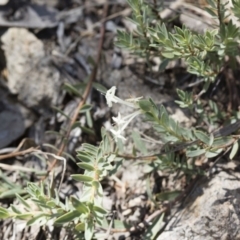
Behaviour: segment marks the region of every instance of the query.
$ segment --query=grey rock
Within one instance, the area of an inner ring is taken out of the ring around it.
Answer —
[[[36,4],[28,4],[17,2],[20,0],[16,0],[17,4],[18,5],[16,11],[11,16],[7,17],[6,16],[6,12],[10,12],[13,8],[14,4],[16,7],[16,3],[10,3],[13,1],[8,1],[10,2],[5,5],[0,3],[0,26],[3,27],[14,27],[31,28],[35,28],[39,29],[56,27],[58,23],[57,16],[58,12],[56,9],[49,6],[45,6]]]
[[[0,88],[0,148],[6,147],[7,146],[12,142],[22,136],[26,129],[32,125],[35,118],[35,115],[29,110],[20,104],[11,99],[7,92],[3,89]]]
[[[17,28],[10,28],[1,38],[3,44],[3,48],[6,59],[7,67],[7,85],[11,93],[18,95],[18,99],[28,107],[32,108],[33,106],[38,111],[44,108],[49,108],[52,104],[56,104],[61,84],[60,74],[58,70],[49,63],[45,52],[43,43],[38,39],[32,33],[25,29]]]
[[[4,5],[8,3],[9,0],[0,0],[0,5]]]
[[[14,140],[19,137],[23,134],[25,129],[24,125],[24,121],[22,117],[19,113],[11,111],[4,111],[0,113],[0,123],[1,121],[0,128],[0,148],[6,146]]]
[[[33,3],[41,5],[46,5],[52,7],[56,7],[58,3],[58,0],[32,0]]]
[[[240,231],[239,227],[240,221],[240,173],[236,172],[229,172],[222,171],[209,180],[201,182],[195,189],[184,206],[172,219],[168,224],[165,230],[156,240],[185,240],[189,239],[200,240],[229,239],[240,239]]]

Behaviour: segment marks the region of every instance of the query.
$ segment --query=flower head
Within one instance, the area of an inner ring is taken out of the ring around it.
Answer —
[[[114,85],[113,87],[109,89],[106,93],[106,97],[105,95],[107,101],[107,105],[110,107],[112,107],[112,102],[115,102],[116,104],[117,100],[115,96],[116,88]]]
[[[112,117],[113,121],[119,126],[121,126],[125,124],[126,122],[127,121],[123,118],[122,118],[120,113],[119,112],[117,117]]]
[[[117,139],[121,139],[125,141],[127,139],[122,135],[125,129],[128,125],[137,115],[141,114],[141,111],[139,110],[136,111],[122,118],[120,113],[118,113],[118,116],[112,118],[114,122],[115,122],[117,126],[116,129],[118,130],[110,129],[110,130],[114,136],[115,137],[115,141],[117,141]]]
[[[133,108],[137,108],[136,107],[135,103],[140,99],[142,98],[133,98],[125,100],[123,100],[119,98],[116,96],[115,95],[116,90],[116,86],[113,86],[113,87],[109,89],[106,93],[105,97],[106,97],[107,104],[109,107],[113,107],[112,106],[113,101],[115,103],[120,103]]]
[[[122,133],[121,129],[113,130],[115,129],[110,129],[110,130],[114,136],[116,143],[118,139],[120,139],[124,141],[126,141],[126,139],[122,134]]]
[[[140,114],[141,114],[141,111],[138,109],[138,110],[133,112],[133,113],[128,115],[124,117],[123,118],[119,112],[118,115],[118,116],[112,118],[115,123],[116,123],[116,127],[114,129],[110,129],[110,130],[114,136],[116,142],[119,138],[120,139],[124,141],[127,139],[123,136],[123,133],[125,129],[132,120],[135,117]],[[112,103],[120,103],[125,105],[136,109],[137,108],[136,102],[137,102],[142,98],[133,98],[125,100],[123,100],[115,96],[116,88],[114,85],[113,87],[109,89],[106,93],[106,100],[109,107],[112,107]]]

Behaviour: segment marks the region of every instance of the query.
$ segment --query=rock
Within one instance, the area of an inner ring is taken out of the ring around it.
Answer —
[[[49,108],[51,104],[56,104],[61,84],[59,71],[49,63],[45,52],[43,43],[38,39],[32,33],[25,29],[17,28],[10,28],[1,38],[3,44],[3,48],[6,59],[7,69],[7,85],[11,93],[18,95],[18,99],[28,107],[32,108],[33,106],[38,111],[44,108]]]
[[[32,0],[32,4],[33,3],[41,5],[46,5],[52,7],[56,7],[58,3],[58,1],[56,0]]]
[[[0,5],[4,5],[8,3],[9,0],[0,0]]]
[[[52,28],[57,26],[59,22],[58,15],[58,10],[53,7],[29,3],[29,0],[18,0],[2,1],[0,0],[0,27],[15,27],[28,28],[37,29]]]
[[[35,117],[32,112],[20,104],[15,102],[11,100],[6,91],[0,88],[0,143],[0,149],[7,146],[12,142],[22,136],[26,129],[31,126],[33,122]]]
[[[240,239],[240,233],[239,229],[240,219],[240,189],[239,185],[240,173],[236,172],[233,173],[229,171],[221,171],[210,180],[205,181],[199,184],[194,190],[194,191],[188,199],[184,206],[174,217],[168,224],[165,230],[156,240],[179,240],[192,239],[196,240],[231,239]]]
[[[2,111],[0,114],[0,123],[1,121],[0,130],[0,148],[7,146],[10,143],[14,140],[21,136],[24,132],[25,128],[24,125],[24,121],[22,117],[18,112],[8,111]]]

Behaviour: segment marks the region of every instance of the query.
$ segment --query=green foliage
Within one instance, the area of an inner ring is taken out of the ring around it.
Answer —
[[[235,16],[239,19],[240,19],[240,1],[238,0],[232,0],[233,7],[232,10]]]
[[[62,203],[59,198],[58,193],[55,189],[48,184],[44,185],[43,182],[40,186],[34,183],[28,183],[26,190],[27,194],[23,197],[17,194],[16,195],[18,203],[14,204],[7,209],[3,208],[0,208],[0,219],[11,218],[21,219],[27,221],[27,225],[39,224],[40,226],[45,225],[66,226],[70,224],[73,226],[72,231],[79,236],[79,231],[82,232],[82,238],[91,240],[94,233],[95,224],[102,226],[101,225],[105,215],[108,214],[106,210],[102,208],[102,204],[103,190],[100,182],[108,173],[114,169],[112,162],[122,160],[116,156],[114,146],[111,140],[103,129],[102,134],[103,139],[98,148],[89,144],[83,144],[82,150],[78,152],[78,158],[82,161],[77,164],[81,169],[84,169],[84,174],[76,174],[72,175],[72,178],[83,183],[82,194],[80,200],[72,195],[69,199],[65,199],[65,203]]]
[[[220,154],[223,150],[231,145],[236,142],[231,136],[226,136],[223,134],[219,136],[216,134],[209,134],[203,131],[198,130],[194,128],[191,129],[182,127],[169,116],[164,106],[157,107],[155,103],[151,99],[147,100],[139,100],[139,106],[144,113],[146,120],[151,122],[154,128],[159,132],[163,142],[165,143],[161,151],[162,155],[159,155],[159,160],[155,162],[155,168],[157,163],[160,169],[170,169],[176,171],[179,169],[183,171],[193,168],[188,165],[186,160],[181,160],[172,153],[178,150],[185,149],[187,158],[195,158],[203,155],[207,158],[215,157]],[[232,155],[234,155],[238,149],[238,145],[235,145],[233,151]],[[185,99],[184,92],[180,91],[182,98]]]
[[[182,108],[187,108],[192,109],[193,107],[193,98],[192,93],[185,92],[179,89],[177,89],[177,93],[181,101],[176,101],[178,100],[174,101]]]
[[[193,140],[193,135],[191,130],[186,128],[181,127],[181,126],[170,117],[166,110],[164,106],[162,104],[159,109],[154,102],[150,99],[148,100],[140,100],[139,102],[139,106],[144,113],[147,120],[151,122],[152,122],[154,128],[160,133],[161,133],[162,139],[165,142],[175,142],[173,143],[181,142],[185,142]]]
[[[118,31],[118,35],[117,46],[131,50],[135,54],[147,54],[161,57],[163,62],[166,59],[183,59],[186,63],[188,67],[188,71],[201,77],[206,81],[214,81],[224,63],[224,56],[234,57],[238,51],[238,43],[240,35],[239,28],[230,20],[227,25],[223,23],[230,16],[225,14],[229,11],[227,11],[227,4],[222,4],[218,5],[216,0],[209,0],[210,7],[206,8],[206,11],[214,18],[219,19],[219,24],[215,26],[213,30],[206,30],[203,34],[199,34],[192,31],[183,26],[182,28],[175,26],[173,29],[169,30],[165,23],[155,17],[149,6],[141,1],[129,0],[129,4],[133,11],[131,21],[136,25],[137,30],[132,33]],[[232,10],[236,17],[240,17],[240,4],[239,0],[235,0],[233,3],[233,8]]]
[[[216,0],[209,0],[209,6],[206,10],[216,21],[216,25],[211,30],[207,30],[203,33],[197,33],[185,27],[175,27],[170,29],[167,24],[158,18],[151,18],[155,15],[150,11],[150,5],[141,1],[129,0],[129,4],[133,11],[131,21],[136,25],[137,30],[132,33],[124,32],[118,32],[118,39],[116,44],[121,47],[129,49],[132,53],[137,54],[141,53],[144,57],[151,55],[160,57],[166,68],[168,61],[179,59],[184,60],[188,68],[188,72],[194,74],[203,78],[206,83],[203,88],[205,92],[208,88],[210,82],[214,81],[224,65],[227,56],[233,61],[238,52],[239,36],[239,27],[231,20],[226,23],[229,18],[227,14],[228,3],[224,4]],[[185,171],[191,169],[192,172],[196,171],[192,165],[187,164],[189,158],[195,159],[203,155],[207,158],[215,157],[229,147],[233,145],[230,157],[232,158],[236,153],[238,149],[237,141],[231,137],[225,136],[219,136],[207,133],[205,129],[185,128],[181,126],[169,116],[164,106],[157,107],[150,98],[149,100],[140,100],[138,103],[147,121],[151,122],[154,128],[160,135],[164,144],[158,157],[158,160],[150,164],[154,169],[158,168],[176,171],[180,170]],[[177,93],[180,99],[176,101],[180,107],[190,109],[194,117],[196,117],[198,123],[204,122],[209,125],[218,126],[218,122],[226,120],[226,114],[218,108],[217,104],[210,100],[207,104],[203,102],[198,98],[194,99],[193,94],[178,89]],[[234,1],[232,10],[236,17],[240,17],[240,1]],[[174,152],[180,149],[184,149],[185,153],[185,159],[180,159]],[[139,18],[140,12],[145,13]],[[135,145],[137,143],[136,138],[134,138]],[[148,19],[144,16],[150,15]]]

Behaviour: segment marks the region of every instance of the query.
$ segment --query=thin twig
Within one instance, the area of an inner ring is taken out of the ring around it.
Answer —
[[[33,168],[24,167],[16,165],[12,165],[0,163],[0,168],[5,170],[16,171],[27,172],[31,173],[32,172],[44,174],[43,173],[45,174],[46,171],[43,171]]]
[[[105,22],[118,17],[120,16],[122,17],[126,17],[130,15],[132,10],[129,8],[124,9],[123,11],[117,12],[109,16],[108,16],[93,24],[92,24],[91,28],[93,29],[97,27],[98,27]],[[80,36],[81,38],[87,36],[94,34],[92,30],[84,30],[86,31],[82,31]]]
[[[92,83],[94,82],[96,77],[99,64],[101,56],[102,49],[105,31],[105,23],[103,23],[101,28],[100,39],[97,54],[96,63],[91,74],[89,78],[89,80],[83,95],[82,99],[79,103],[72,118],[67,130],[66,139],[68,140],[72,129],[73,124],[75,123],[78,117],[80,111],[82,107],[85,103],[90,93],[92,87]],[[61,145],[59,150],[56,155],[59,156],[61,156],[65,148],[68,141],[65,141],[63,141]],[[54,160],[50,167],[49,168],[48,167],[47,174],[42,180],[46,179],[46,178],[51,171],[52,171],[55,166],[57,162],[57,161],[55,158]],[[102,17],[106,18],[108,10],[108,4],[106,3],[104,7],[104,16]]]
[[[25,150],[16,152],[14,152],[8,154],[0,155],[0,160],[2,160],[10,158],[19,156],[24,155],[28,153],[30,153],[37,150],[35,149],[37,148],[32,147]]]
[[[36,149],[38,149],[34,147],[28,148],[24,150],[20,151],[20,150],[25,144],[28,140],[27,138],[24,138],[19,144],[17,148],[12,148],[4,149],[0,150],[0,160],[2,160],[18,156],[26,154],[31,152]],[[4,154],[5,153],[7,154]]]

